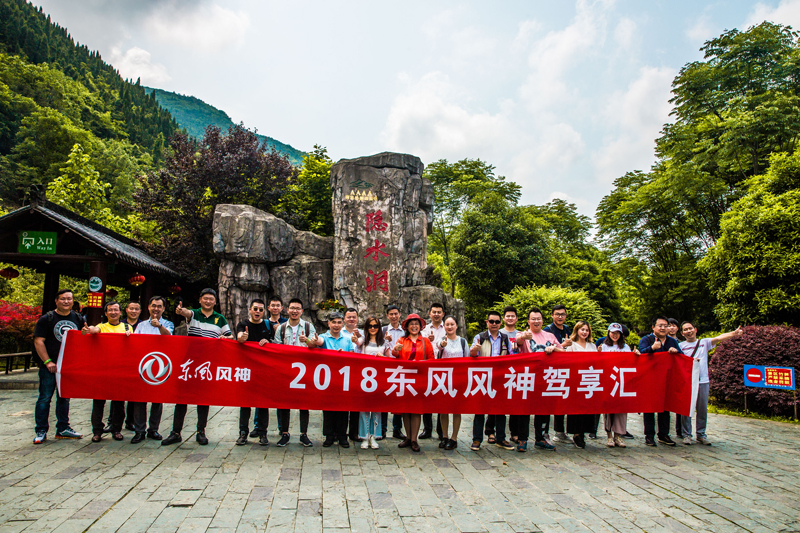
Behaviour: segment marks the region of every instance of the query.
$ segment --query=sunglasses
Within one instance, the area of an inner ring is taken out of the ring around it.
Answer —
[[[499,320],[487,320],[487,323],[494,325],[496,324],[500,324],[502,322]]]
[[[380,326],[376,324],[370,324],[368,327],[368,329],[379,329]]]

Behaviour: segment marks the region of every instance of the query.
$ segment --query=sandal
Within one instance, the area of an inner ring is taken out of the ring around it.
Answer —
[[[487,439],[487,442],[490,444],[495,444],[496,442],[495,434],[490,434]]]
[[[511,436],[509,440],[515,443],[519,443],[519,438],[516,436]]]
[[[113,439],[117,441],[121,441],[125,438],[124,437],[121,432],[114,432],[112,436]]]
[[[101,442],[102,438],[102,435],[98,434],[96,434],[92,436],[91,440],[93,443],[97,443]]]
[[[410,447],[413,452],[420,452],[420,447],[417,441],[411,441]]]

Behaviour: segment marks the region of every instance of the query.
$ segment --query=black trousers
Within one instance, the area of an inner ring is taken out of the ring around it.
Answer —
[[[91,421],[93,434],[100,435],[103,433],[104,425],[104,411],[106,400],[99,400],[95,399],[92,404]],[[125,412],[124,401],[111,401],[110,412],[110,424],[112,432],[121,432]]]
[[[132,425],[135,432],[144,432],[148,430],[152,432],[158,432],[163,411],[163,404],[159,403],[155,403],[151,404],[149,420],[147,420],[147,402],[128,402],[127,410],[131,412]],[[128,420],[126,415],[126,425]]]
[[[348,416],[349,422],[349,426],[348,433],[350,439],[355,441],[358,437],[358,428],[359,424],[360,412],[349,412]]]
[[[268,408],[257,408],[256,411],[257,417],[255,427],[259,434],[260,435],[266,435],[269,422],[269,412]],[[240,407],[239,424],[239,428],[240,432],[249,433],[249,422],[251,414],[251,407]]]
[[[567,432],[573,434],[596,433],[597,424],[595,415],[578,414],[576,415],[567,415]]]
[[[529,439],[530,415],[509,415],[509,435],[517,437],[519,441],[526,441]]]
[[[279,430],[284,433],[289,433],[290,413],[290,409],[278,409],[277,412]],[[301,434],[306,434],[307,432],[309,420],[309,410],[299,410],[300,428]]]
[[[555,432],[567,432],[571,433],[571,431],[565,431],[565,415],[553,415],[553,426]]]
[[[660,437],[665,437],[669,436],[670,428],[670,412],[665,411],[663,412],[657,413],[658,431],[657,435]],[[656,433],[656,414],[652,413],[644,413],[643,417],[644,425],[644,432],[646,437],[654,437]]]
[[[349,412],[329,411],[323,411],[323,434],[326,438],[343,439],[347,440]]]
[[[403,423],[402,414],[394,414],[392,419],[393,431],[402,431],[403,427]]]
[[[176,404],[173,417],[173,432],[178,433],[182,431],[183,426],[188,407],[186,404]],[[197,405],[197,431],[204,431],[206,427],[209,413],[209,406]]]
[[[548,432],[549,428],[550,415],[534,415],[534,427],[535,441],[539,442],[540,441],[544,440],[543,435]]]
[[[494,421],[494,425],[491,432],[486,434],[494,433],[495,435],[496,442],[498,442],[506,440],[506,415],[488,415],[493,417]],[[475,414],[473,422],[473,440],[480,442],[483,441],[484,432],[486,432],[485,425],[485,415],[479,415]]]

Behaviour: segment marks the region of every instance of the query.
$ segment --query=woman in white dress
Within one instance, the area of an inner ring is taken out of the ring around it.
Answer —
[[[361,347],[361,353],[381,357],[389,357],[391,350],[391,343],[385,340],[383,330],[380,322],[375,316],[371,316],[366,319],[364,326],[364,341]],[[361,448],[365,449],[369,448],[378,449],[379,445],[376,438],[382,435],[381,420],[381,412],[360,412],[359,419],[358,430],[359,436],[362,440]]]
[[[452,316],[447,316],[444,320],[444,327],[446,335],[439,344],[442,359],[452,358],[469,357],[469,344],[464,338],[457,335],[458,325],[456,319]],[[461,422],[461,414],[453,414],[452,434],[448,433],[449,428],[449,414],[445,413],[440,413],[439,418],[442,428],[442,433],[444,437],[440,443],[439,447],[447,450],[451,450],[457,448],[457,435],[459,431]]]

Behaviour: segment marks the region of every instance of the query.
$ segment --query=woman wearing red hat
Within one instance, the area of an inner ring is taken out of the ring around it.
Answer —
[[[404,321],[402,325],[405,335],[399,339],[392,352],[395,357],[405,360],[422,360],[435,359],[433,347],[428,339],[420,335],[421,330],[425,327],[426,323],[418,314],[410,314]],[[403,413],[403,422],[408,432],[408,437],[399,444],[400,448],[410,447],[415,452],[419,452],[420,448],[417,439],[421,422],[421,414]]]

